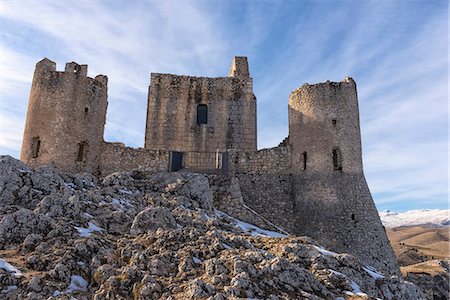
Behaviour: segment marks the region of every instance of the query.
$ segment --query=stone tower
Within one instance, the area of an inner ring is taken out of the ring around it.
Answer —
[[[253,93],[253,86],[246,57],[234,57],[228,77],[209,78],[205,77],[181,76],[169,74],[151,74],[151,83],[149,89],[145,145],[145,149],[158,150],[162,149],[186,152],[209,152],[224,151],[228,149],[256,150],[256,98]]]
[[[105,123],[107,104],[107,77],[99,74],[95,79],[87,77],[87,65],[79,65],[75,62],[67,63],[64,72],[56,71],[56,64],[46,58],[37,63],[33,78],[21,153],[21,160],[33,167],[50,164],[70,172],[96,172],[98,168]]]
[[[291,93],[289,100],[289,140],[292,156],[291,172],[293,176],[293,229],[295,234],[308,235],[319,241],[324,246],[338,252],[351,252],[367,263],[381,270],[388,270],[395,274],[398,270],[393,252],[377,212],[363,173],[357,92],[355,82],[350,77],[341,82],[329,82],[311,85],[306,84]]]

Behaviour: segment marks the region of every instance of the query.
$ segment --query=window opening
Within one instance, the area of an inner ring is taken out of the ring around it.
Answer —
[[[334,147],[336,148],[333,148],[333,153],[332,151],[333,157],[333,162],[334,170],[342,170],[342,160],[341,153],[338,147]]]
[[[87,144],[87,142],[85,141],[83,141],[78,144],[78,150],[77,157],[76,161],[81,162],[83,161],[84,156]]]
[[[207,124],[208,120],[208,110],[207,105],[203,104],[199,104],[197,107],[197,124]]]
[[[34,137],[32,138],[31,147],[31,157],[33,158],[37,158],[39,154],[40,146],[41,142],[39,137]]]
[[[303,152],[302,155],[303,170],[306,170],[307,166],[307,152]]]
[[[332,119],[332,125],[335,126],[337,125],[337,120],[336,119]]]

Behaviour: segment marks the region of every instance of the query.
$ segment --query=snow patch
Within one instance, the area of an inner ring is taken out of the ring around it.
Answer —
[[[351,284],[352,292],[348,291],[345,292],[346,295],[352,296],[356,295],[357,296],[367,296],[367,294],[363,293],[360,288],[360,287],[356,282],[352,281],[351,280]]]
[[[322,247],[318,246],[314,246],[314,248],[320,252],[321,254],[329,256],[337,255],[337,253],[330,251]]]
[[[129,207],[134,207],[128,200],[124,199],[122,199],[112,198],[112,203],[117,206],[121,208],[119,209],[123,209]]]
[[[279,237],[288,237],[286,236],[288,235],[277,232],[263,229],[255,225],[244,222],[238,219],[234,218],[223,212],[218,210],[216,210],[216,215],[219,217],[223,217],[225,216],[232,220],[235,224],[235,226],[248,233],[252,235],[252,236],[256,236]]]
[[[229,245],[225,243],[222,243],[225,249],[230,249],[233,248]]]
[[[202,260],[196,257],[192,257],[194,258],[192,259],[195,264],[201,264],[202,262]]]
[[[19,288],[15,285],[11,285],[9,286],[8,286],[2,290],[2,293],[7,293],[13,290],[17,290],[15,289]]]
[[[16,277],[21,277],[23,274],[14,266],[10,264],[6,261],[0,258],[0,269],[2,269],[12,274]]]
[[[136,191],[134,192],[129,190],[125,188],[121,189],[119,189],[119,193],[120,191],[121,193],[131,195],[140,193],[138,192],[140,191]]]
[[[86,237],[91,236],[93,232],[101,232],[105,229],[99,227],[96,225],[90,222],[88,222],[88,228],[80,227],[75,227],[79,233],[80,236],[82,237]]]
[[[385,276],[381,273],[379,272],[374,268],[370,266],[365,266],[367,267],[363,267],[363,268],[370,276],[376,280],[379,279],[383,279]]]
[[[65,293],[71,293],[77,291],[85,291],[87,290],[88,282],[82,277],[78,275],[72,275],[70,284],[66,290]]]

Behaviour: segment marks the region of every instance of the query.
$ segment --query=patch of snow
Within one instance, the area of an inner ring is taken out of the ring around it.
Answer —
[[[83,212],[84,216],[90,219],[94,218],[93,217],[91,214],[84,212],[84,214]]]
[[[128,207],[134,207],[128,200],[124,199],[122,199],[112,198],[112,203],[117,206],[121,208],[122,209]]]
[[[33,188],[30,190],[39,194],[43,194],[43,192],[39,190]]]
[[[54,297],[56,297],[60,295],[62,293],[58,290],[55,290],[52,295]]]
[[[19,172],[22,173],[31,173],[31,170],[21,169],[19,169]]]
[[[19,277],[23,275],[16,267],[10,264],[6,261],[0,258],[0,269],[3,269],[8,272],[13,274],[15,277]]]
[[[72,183],[64,183],[64,187],[65,186],[71,189],[72,190],[76,189],[75,188],[75,185]]]
[[[137,194],[140,192],[138,191],[134,191],[134,192],[129,190],[125,188],[121,189],[119,189],[119,193],[120,192],[124,194],[130,194],[128,195]]]
[[[376,270],[376,269],[371,266],[367,266],[362,268],[373,278],[377,280],[378,279],[383,279],[385,276],[381,273]]]
[[[223,212],[218,210],[216,210],[216,215],[219,217],[223,217],[225,216],[229,218],[234,222],[236,227],[238,227],[245,232],[249,233],[253,236],[258,236],[277,237],[287,237],[287,235],[285,234],[263,229],[255,225],[244,222],[238,219],[234,218]]]
[[[80,236],[83,237],[91,236],[93,232],[101,232],[105,229],[99,227],[96,225],[90,222],[88,222],[88,228],[80,227],[75,227],[79,233]]]
[[[225,243],[222,243],[226,250],[227,249],[231,249],[232,247],[229,245]]]
[[[2,290],[2,293],[7,293],[18,288],[17,287],[16,285],[11,285],[9,286],[8,286]]]
[[[348,277],[346,275],[340,272],[336,271],[332,269],[329,269],[329,270],[331,273],[345,277]]]
[[[86,291],[88,286],[88,282],[82,277],[78,275],[72,275],[70,284],[66,290],[65,293],[71,293],[77,291]]]
[[[202,260],[196,257],[193,257],[193,262],[196,264],[201,264],[202,262]]]
[[[413,210],[401,213],[398,213],[387,210],[382,211],[378,212],[382,222],[385,227],[392,227],[407,226],[422,225],[445,226],[450,225],[450,210],[432,209],[423,209],[419,210]]]
[[[346,295],[352,296],[356,295],[357,296],[367,296],[367,294],[363,293],[360,288],[360,287],[356,282],[352,281],[351,282],[352,292],[348,291],[345,292]]]
[[[313,247],[317,250],[321,253],[321,254],[329,256],[337,255],[337,253],[330,251],[322,247],[316,246]]]
[[[99,205],[104,205],[107,203],[103,200],[102,199],[99,203]]]

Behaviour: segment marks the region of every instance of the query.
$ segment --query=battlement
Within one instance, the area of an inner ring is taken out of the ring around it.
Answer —
[[[62,78],[66,76],[71,76],[75,78],[85,78],[89,81],[91,81],[98,86],[99,84],[105,87],[107,86],[108,78],[104,75],[98,75],[94,78],[88,76],[88,65],[84,64],[79,64],[75,62],[69,62],[65,64],[65,71],[57,71],[57,67],[56,63],[47,58],[45,58],[36,64],[35,73],[35,77],[39,78],[48,74],[54,79]],[[55,84],[59,81],[53,80],[48,82],[49,84],[51,83]]]

